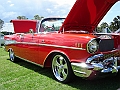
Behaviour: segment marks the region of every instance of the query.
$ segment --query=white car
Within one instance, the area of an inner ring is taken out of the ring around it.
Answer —
[[[4,38],[4,34],[0,33],[0,48],[2,44],[3,45],[5,42]]]

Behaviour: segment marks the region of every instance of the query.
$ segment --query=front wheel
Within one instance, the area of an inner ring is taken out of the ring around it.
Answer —
[[[72,81],[73,76],[72,78],[73,74],[73,72],[71,66],[71,65],[68,59],[65,55],[60,54],[56,54],[53,56],[52,65],[52,70],[55,77],[59,82],[66,83],[70,81],[71,79]]]

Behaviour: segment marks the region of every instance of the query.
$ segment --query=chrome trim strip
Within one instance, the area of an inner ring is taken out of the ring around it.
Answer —
[[[18,42],[14,44],[27,44],[39,46],[46,46],[50,47],[63,48],[71,49],[76,50],[87,50],[83,48],[70,47],[66,46],[55,45],[47,44],[41,44],[35,43],[23,42]]]
[[[52,47],[65,48],[70,49],[81,50],[85,50],[87,49],[73,47],[63,46],[56,45],[44,44],[40,44],[40,46],[48,46]]]
[[[15,55],[17,57],[21,59],[30,63],[34,64],[43,68],[44,66],[31,61],[20,57]]]
[[[14,40],[5,40],[5,45],[15,44],[18,43]]]

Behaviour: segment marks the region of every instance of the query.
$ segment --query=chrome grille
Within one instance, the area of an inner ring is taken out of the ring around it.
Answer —
[[[113,50],[114,48],[114,40],[112,39],[102,39],[101,41],[100,39],[99,48],[100,52],[104,52]]]

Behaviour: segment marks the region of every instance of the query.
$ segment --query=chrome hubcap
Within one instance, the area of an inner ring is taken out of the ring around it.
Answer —
[[[63,81],[67,78],[68,72],[68,66],[65,58],[61,55],[57,55],[53,58],[52,65],[52,69],[55,76],[59,81]]]

